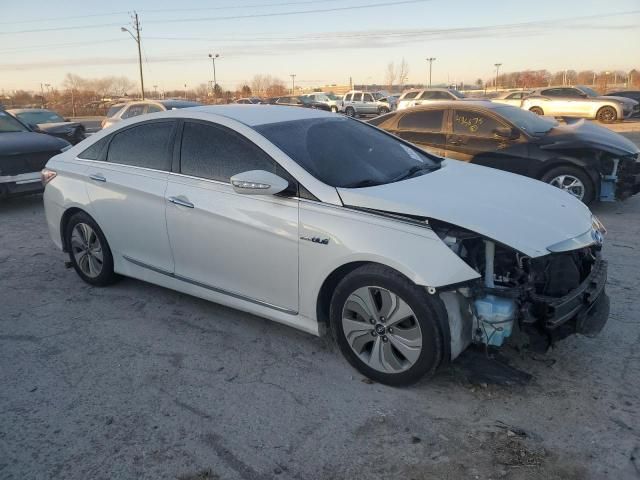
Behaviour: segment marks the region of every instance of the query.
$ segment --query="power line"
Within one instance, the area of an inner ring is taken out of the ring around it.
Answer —
[[[145,23],[163,24],[168,23],[174,24],[182,22],[198,22],[219,21],[258,18],[286,16],[345,11],[357,9],[365,9],[389,6],[394,6],[428,2],[434,0],[403,0],[399,1],[372,3],[363,5],[315,9],[309,10],[302,10],[283,12],[275,12],[259,14],[238,15],[228,16],[188,18],[165,20],[149,20]],[[105,23],[103,24],[83,25],[22,30],[6,32],[0,32],[0,35],[4,35],[45,32],[73,30],[93,29],[100,28],[120,26],[120,23]]]

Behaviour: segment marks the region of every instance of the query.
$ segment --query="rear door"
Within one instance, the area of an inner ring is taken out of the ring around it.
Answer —
[[[357,113],[365,113],[364,111],[363,98],[363,94],[361,93],[354,93],[352,96],[352,100],[349,104],[354,108]]]
[[[86,176],[86,187],[97,222],[104,232],[117,262],[121,257],[168,272],[173,272],[173,261],[168,240],[165,215],[165,195],[168,173],[171,167],[177,122],[173,120],[154,120],[119,130],[110,137],[98,160],[83,160],[87,163]]]
[[[372,94],[368,93],[363,93],[363,100],[361,112],[367,114],[373,114],[377,113],[377,105],[374,98]]]
[[[407,141],[412,143],[429,152],[439,156],[445,156],[446,135],[445,130],[447,109],[443,108],[433,108],[433,109],[414,111],[405,114],[400,117],[393,133]]]
[[[291,186],[296,183],[274,160],[247,138],[226,126],[202,121],[185,120],[181,140],[179,173],[171,173],[166,194],[167,203],[166,216],[175,265],[175,275],[183,280],[227,295],[289,312],[296,312],[298,308],[298,200],[296,195],[248,195],[235,193],[229,178],[238,173],[253,170],[267,170],[289,180]]]
[[[446,140],[446,157],[519,173],[526,168],[528,152],[526,138],[521,135],[517,138],[509,139],[498,136],[495,132],[498,128],[508,129],[513,128],[509,123],[497,116],[485,111],[463,108],[454,108],[452,112],[452,129]]]

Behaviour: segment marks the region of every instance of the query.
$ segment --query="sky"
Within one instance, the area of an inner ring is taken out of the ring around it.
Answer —
[[[387,64],[405,59],[409,67],[408,83],[424,83],[428,75],[427,57],[433,57],[433,83],[487,80],[495,74],[494,63],[502,63],[501,72],[545,68],[552,71],[568,69],[625,70],[640,68],[640,0],[538,0],[531,2],[500,0],[324,0],[219,0],[215,1],[113,0],[106,2],[32,0],[22,1],[0,0],[0,90],[39,90],[42,82],[59,88],[68,72],[88,78],[123,75],[138,83],[137,49],[134,40],[119,27],[130,27],[130,12],[139,12],[142,28],[143,66],[147,91],[155,84],[160,91],[195,86],[212,80],[213,74],[209,53],[221,55],[216,62],[217,81],[225,89],[234,89],[257,74],[270,74],[288,83],[294,73],[296,85],[313,86],[355,83],[384,83]]]

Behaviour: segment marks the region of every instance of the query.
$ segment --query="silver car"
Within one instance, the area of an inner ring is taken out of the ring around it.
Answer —
[[[330,95],[323,92],[316,92],[308,94],[301,96],[308,98],[313,101],[326,104],[330,107],[331,112],[336,113],[339,111],[339,105],[341,101],[334,96],[334,98]]]
[[[577,117],[597,120],[604,123],[611,123],[628,118],[639,111],[638,102],[628,98],[618,97],[601,96],[589,87],[581,86],[562,86],[558,87],[537,88],[522,103],[522,108],[540,115]]]
[[[177,99],[167,99],[169,100],[134,101],[116,104],[111,107],[108,111],[106,117],[101,124],[102,128],[106,128],[122,120],[145,114],[169,110],[199,106],[203,105],[201,103],[192,101]]]
[[[339,111],[350,117],[356,117],[362,115],[381,115],[391,112],[388,103],[382,102],[376,99],[373,93],[354,90],[351,91],[347,92],[340,103]]]
[[[521,107],[522,103],[525,98],[531,94],[531,91],[521,90],[516,91],[511,91],[505,92],[491,99],[492,102],[504,104],[513,106],[517,107]]]
[[[400,110],[423,104],[439,101],[458,100],[466,98],[462,93],[456,90],[444,88],[428,88],[424,89],[418,89],[410,90],[402,94],[397,103],[397,110]]]

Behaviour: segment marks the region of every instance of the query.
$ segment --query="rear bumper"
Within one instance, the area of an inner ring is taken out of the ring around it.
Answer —
[[[42,192],[43,188],[41,180],[40,171],[36,172],[31,172],[13,175],[8,175],[0,176],[0,198],[2,197],[22,195]]]

